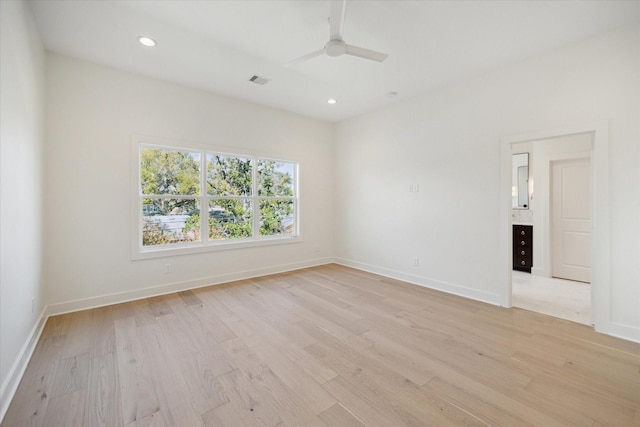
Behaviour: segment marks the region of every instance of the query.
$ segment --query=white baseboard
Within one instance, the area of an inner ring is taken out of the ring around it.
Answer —
[[[430,278],[372,265],[352,260],[341,258],[336,258],[334,262],[338,264],[377,274],[421,286],[472,299],[488,303],[494,305],[501,305],[500,300],[500,295],[476,290],[467,287]]]
[[[46,311],[47,316],[57,315],[115,304],[192,289],[252,278],[332,263],[333,257],[325,257],[293,263],[223,274],[196,279],[118,293],[104,295],[49,305]]]
[[[5,380],[0,387],[0,424],[1,424],[28,365],[44,327],[46,320],[46,306],[42,311],[38,319],[29,334]]]
[[[596,331],[619,338],[635,342],[640,343],[640,327],[628,325],[623,324],[615,322],[607,322],[604,328],[599,328],[596,324]]]

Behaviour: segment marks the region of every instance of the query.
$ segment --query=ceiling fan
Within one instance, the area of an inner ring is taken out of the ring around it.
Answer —
[[[342,32],[344,20],[346,4],[346,0],[330,0],[330,15],[329,19],[330,29],[330,39],[323,48],[308,54],[289,62],[285,65],[294,65],[321,55],[325,54],[332,57],[340,56],[345,54],[379,62],[383,62],[388,56],[388,54],[346,44],[342,37]]]

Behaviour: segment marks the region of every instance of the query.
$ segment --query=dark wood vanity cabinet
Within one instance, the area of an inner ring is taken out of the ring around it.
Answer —
[[[529,225],[513,225],[513,269],[530,273],[532,265],[532,248],[533,244],[532,233],[533,227]]]

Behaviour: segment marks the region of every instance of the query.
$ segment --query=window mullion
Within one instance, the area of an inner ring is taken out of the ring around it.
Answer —
[[[258,167],[258,159],[253,157],[252,162],[252,201],[253,211],[252,220],[253,226],[252,237],[255,238],[259,236],[259,219],[260,209],[258,193],[258,175],[257,171]]]
[[[204,245],[208,244],[209,235],[208,220],[208,213],[207,168],[208,161],[207,160],[207,152],[203,151],[201,154],[201,187],[199,204],[200,206],[200,233],[201,243]]]

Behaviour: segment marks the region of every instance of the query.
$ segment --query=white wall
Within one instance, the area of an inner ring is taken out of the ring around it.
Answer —
[[[44,53],[34,21],[26,6],[22,2],[0,1],[0,249],[0,421],[21,375],[20,371],[28,357],[35,337],[43,305],[41,273],[42,246],[40,237],[41,231],[41,211],[42,179],[41,175],[44,62]]]
[[[50,312],[58,312],[249,276],[327,262],[332,254],[333,129],[330,124],[133,74],[55,54],[47,56],[46,155],[45,216],[45,281]],[[301,162],[302,243],[290,244],[132,261],[130,225],[134,211],[131,200],[132,137],[134,133],[190,141],[198,144],[294,160]],[[163,274],[165,263],[172,263],[173,274]]]
[[[640,214],[640,125],[640,26],[631,27],[578,43],[426,95],[338,124],[336,132],[335,157],[336,255],[341,262],[455,293],[499,304],[507,286],[506,264],[502,258],[506,223],[501,219],[500,168],[501,137],[571,127],[586,123],[608,121],[611,244],[610,315],[606,322],[620,326],[616,333],[640,342],[640,282],[638,218]],[[410,183],[419,183],[419,192],[408,192]],[[412,257],[420,257],[420,266],[412,266]]]

